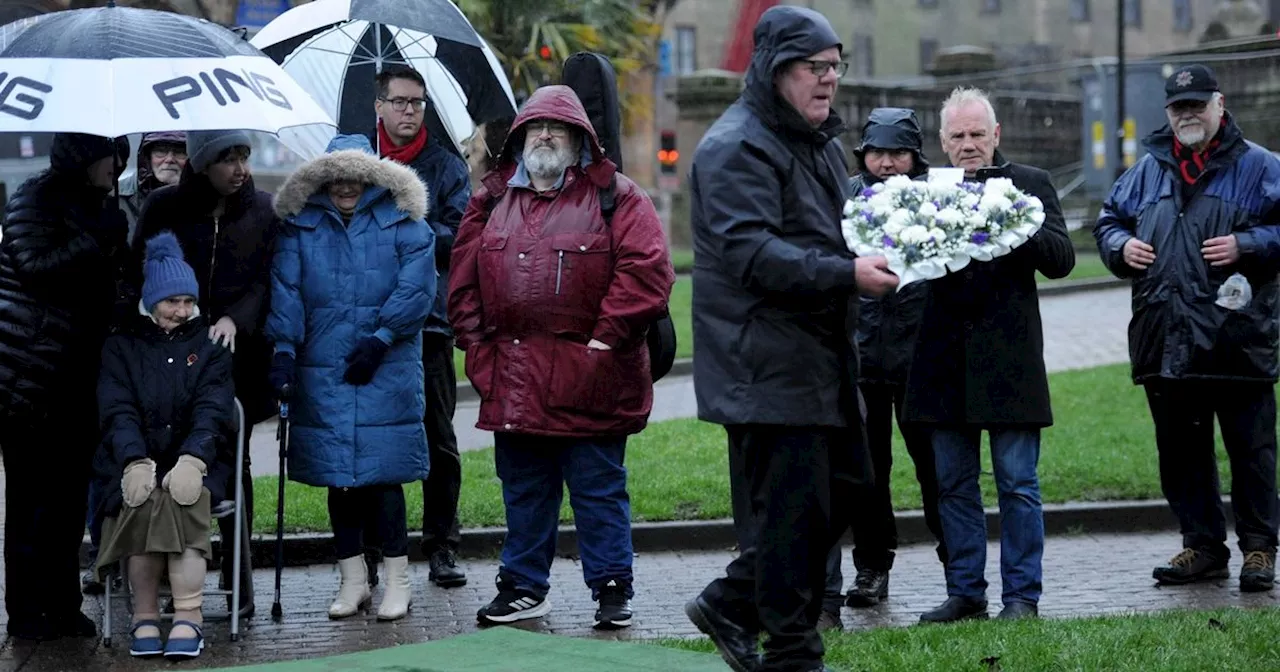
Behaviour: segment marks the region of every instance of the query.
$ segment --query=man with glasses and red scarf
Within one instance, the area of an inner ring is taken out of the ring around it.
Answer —
[[[467,578],[455,560],[460,537],[457,509],[461,479],[461,465],[453,423],[456,401],[457,378],[453,360],[454,339],[446,314],[446,292],[453,243],[472,192],[467,164],[443,145],[450,139],[432,137],[423,122],[428,104],[424,79],[417,71],[403,66],[384,70],[377,77],[377,137],[374,143],[382,157],[392,159],[413,169],[427,188],[429,203],[427,221],[435,231],[435,255],[438,293],[423,332],[423,354],[426,406],[424,421],[430,452],[430,474],[423,484],[423,552],[429,559],[431,581],[442,588],[465,586]]]
[[[1177,585],[1229,577],[1226,520],[1219,492],[1214,431],[1215,415],[1231,465],[1232,504],[1239,547],[1244,558],[1239,578],[1241,592],[1272,590],[1277,543],[1276,406],[1280,304],[1280,209],[1280,161],[1269,151],[1246,140],[1226,107],[1214,72],[1196,64],[1176,68],[1165,83],[1167,125],[1144,139],[1148,154],[1117,180],[1093,230],[1103,261],[1116,276],[1133,280],[1133,316],[1129,330],[1133,382],[1144,385],[1154,423],[1162,489],[1180,523],[1184,549],[1152,573],[1158,584]]]

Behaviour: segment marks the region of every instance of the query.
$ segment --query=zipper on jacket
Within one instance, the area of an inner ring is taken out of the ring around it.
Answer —
[[[559,296],[561,289],[561,284],[563,264],[564,253],[562,250],[558,252],[557,277],[556,278],[555,294]]]
[[[213,219],[214,223],[214,233],[212,243],[211,259],[208,285],[206,287],[206,292],[211,296],[212,294],[213,282],[216,265],[216,255],[218,242],[220,223],[220,217],[214,215]]]

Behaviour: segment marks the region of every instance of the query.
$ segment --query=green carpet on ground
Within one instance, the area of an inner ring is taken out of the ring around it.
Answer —
[[[652,645],[539,634],[508,627],[497,627],[479,632],[435,641],[323,658],[231,668],[224,668],[224,672],[322,672],[335,671],[382,672],[562,672],[566,670],[606,670],[613,672],[723,672],[725,665],[717,655],[677,650]]]

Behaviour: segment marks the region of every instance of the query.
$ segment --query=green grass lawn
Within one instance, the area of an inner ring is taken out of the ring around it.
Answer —
[[[1129,382],[1127,364],[1050,374],[1056,425],[1045,431],[1039,471],[1044,502],[1160,499],[1154,432],[1143,392]],[[726,441],[723,428],[691,419],[683,419],[653,424],[629,442],[627,460],[633,516],[636,521],[727,518],[731,515],[728,490]],[[464,453],[460,516],[464,527],[505,525],[499,483],[494,471],[492,448]],[[328,530],[325,490],[289,483],[286,490],[286,525],[291,530]],[[911,461],[898,436],[891,484],[895,509],[919,509],[921,500]],[[274,530],[275,477],[256,479],[256,530]],[[995,505],[995,493],[988,450],[984,450],[981,483],[986,504]],[[420,526],[421,488],[407,487],[410,528]],[[1220,450],[1219,464],[1224,490],[1229,490],[1229,465]],[[564,521],[572,520],[566,501],[561,514]]]
[[[1027,620],[1014,622],[974,621],[952,625],[884,628],[844,633],[829,633],[824,639],[827,649],[826,662],[833,670],[868,672],[1062,672],[1080,670],[1118,672],[1157,672],[1217,670],[1280,670],[1280,609],[1231,610],[1174,612],[1084,619]],[[696,651],[715,651],[708,639],[662,641],[660,645]]]

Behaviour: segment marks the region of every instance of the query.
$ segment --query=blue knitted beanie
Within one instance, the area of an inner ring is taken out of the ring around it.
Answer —
[[[199,287],[193,270],[185,261],[178,239],[170,231],[163,231],[147,241],[143,268],[144,278],[142,290],[142,300],[145,308],[149,313],[153,312],[157,303],[168,298],[184,295],[199,297]]]

